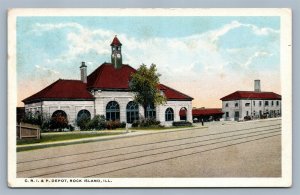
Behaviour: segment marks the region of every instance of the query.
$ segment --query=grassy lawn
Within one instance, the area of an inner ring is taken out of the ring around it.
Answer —
[[[23,146],[17,148],[17,152],[32,150],[46,148],[50,147],[63,146],[73,144],[80,144],[93,142],[98,140],[79,140],[82,138],[88,138],[106,136],[113,135],[117,135],[121,134],[126,133],[126,130],[122,129],[116,129],[116,130],[94,131],[82,131],[64,132],[60,132],[42,133],[41,135],[41,139],[39,140],[33,139],[29,139],[17,140],[17,145],[19,146]],[[173,127],[175,126],[167,127],[161,127],[155,126],[157,127],[144,127],[130,128],[131,132],[142,130],[140,131],[147,130],[156,130],[158,131],[187,128],[192,128],[196,126],[181,126]],[[72,142],[60,142],[56,143],[53,145],[35,145],[35,143],[51,143],[59,141],[66,141],[68,140],[78,140],[76,143]],[[28,144],[32,144],[33,145],[28,145]]]
[[[69,132],[49,133],[43,133],[41,134],[41,138],[40,140],[32,139],[27,139],[17,140],[17,145],[21,145],[39,143],[46,143],[58,141],[62,141],[79,139],[84,138],[98,137],[105,136],[122,134],[124,132],[112,132],[114,131],[109,132],[105,131],[106,132],[96,131],[83,131],[79,132]]]

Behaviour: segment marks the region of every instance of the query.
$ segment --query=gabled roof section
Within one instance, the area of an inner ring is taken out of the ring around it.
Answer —
[[[80,80],[65,80],[59,79],[53,83],[42,90],[31,96],[23,100],[24,103],[37,102],[37,101],[48,100],[94,100],[94,97],[88,92],[86,88],[86,84],[84,83]]]
[[[111,44],[111,46],[122,46],[122,45],[118,38],[116,37],[118,36],[115,36]]]
[[[163,91],[168,101],[169,100],[185,100],[189,101],[193,100],[193,98],[174,89],[165,85],[161,84],[160,83],[158,87],[159,89],[159,90]]]
[[[274,100],[281,100],[281,95],[277,94],[273,92],[264,92],[246,91],[237,91],[221,98],[220,100],[225,101],[232,100],[249,99],[257,99]]]
[[[113,64],[109,63],[105,63],[100,66],[93,72],[87,77],[87,87],[90,89],[97,88],[95,89],[108,90],[129,90],[129,83],[131,75],[136,72],[136,70],[130,66],[124,64],[119,68],[118,69],[114,68]]]

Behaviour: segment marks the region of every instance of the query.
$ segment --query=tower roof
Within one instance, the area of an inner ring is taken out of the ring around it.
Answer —
[[[121,46],[122,44],[121,43],[117,37],[118,36],[115,36],[111,44],[111,46]]]

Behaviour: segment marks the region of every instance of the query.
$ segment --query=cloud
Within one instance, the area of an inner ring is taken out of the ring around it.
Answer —
[[[104,29],[93,29],[87,28],[77,23],[69,23],[47,24],[36,23],[32,30],[38,34],[48,31],[69,29],[61,32],[66,34],[66,39],[61,41],[66,43],[67,47],[65,52],[55,56],[50,56],[43,61],[38,63],[43,65],[35,65],[36,70],[43,75],[47,73],[53,75],[46,80],[48,84],[50,79],[55,80],[60,76],[66,79],[79,79],[79,68],[81,61],[86,61],[88,66],[88,71],[92,71],[105,61],[110,61],[110,55],[111,51],[110,44],[116,33],[122,44],[123,63],[128,64],[136,68],[143,63],[149,65],[153,63],[157,65],[158,71],[162,74],[161,81],[166,84],[196,98],[197,105],[207,106],[220,105],[212,102],[219,102],[219,98],[233,90],[241,90],[250,84],[252,87],[252,79],[260,78],[264,77],[259,72],[255,71],[251,71],[252,65],[256,59],[271,57],[277,48],[269,46],[275,42],[266,42],[260,45],[251,45],[251,48],[223,48],[217,45],[220,38],[238,28],[245,28],[255,36],[268,37],[268,35],[277,34],[279,31],[269,28],[261,28],[251,24],[245,24],[238,21],[233,21],[214,30],[179,38],[149,37],[143,39],[135,37],[131,35]],[[234,64],[240,67],[228,69],[229,64]],[[272,80],[273,86],[278,86],[277,80]],[[274,73],[269,78],[278,74]],[[207,100],[208,93],[211,97]],[[228,88],[231,91],[223,91]],[[251,37],[246,41],[251,41]]]
[[[247,24],[241,23],[238,21],[233,21],[230,23],[225,25],[218,29],[208,32],[208,36],[213,43],[216,43],[219,39],[219,38],[223,36],[232,30],[235,29],[242,27],[245,27],[250,29],[255,35],[262,36],[267,36],[273,33],[276,34],[280,33],[279,32],[278,30],[275,30],[271,28],[259,28],[259,27],[252,24]]]
[[[77,23],[59,23],[55,24],[47,23],[43,24],[39,23],[35,23],[32,30],[33,32],[38,33],[42,31],[48,31],[60,29],[65,28],[74,28],[79,30],[83,30],[83,26]]]
[[[47,68],[44,67],[39,65],[35,65],[35,68],[39,71],[45,72],[58,75],[60,74],[60,72]]]
[[[250,56],[244,64],[241,64],[241,67],[245,68],[249,68],[249,67],[253,62],[255,59],[269,56],[270,56],[274,55],[264,51],[257,51],[259,52],[255,52],[252,56]]]

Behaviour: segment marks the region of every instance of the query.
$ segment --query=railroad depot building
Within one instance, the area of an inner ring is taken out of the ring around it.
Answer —
[[[254,80],[254,91],[237,91],[226,96],[221,98],[222,102],[222,110],[225,114],[223,116],[224,120],[233,120],[237,121],[246,119],[247,117],[250,119],[262,118],[271,117],[281,117],[281,95],[277,94],[273,92],[262,92],[260,88],[260,80]]]
[[[104,63],[87,76],[87,67],[83,61],[80,67],[81,80],[69,80],[59,79],[45,88],[29,97],[23,100],[26,113],[31,112],[32,114],[41,113],[45,113],[50,116],[54,116],[58,114],[63,115],[68,118],[69,124],[76,125],[76,120],[84,114],[92,117],[96,115],[104,115],[107,120],[118,120],[121,122],[131,123],[144,115],[143,107],[134,102],[134,94],[129,89],[129,83],[131,75],[137,71],[130,66],[122,63],[121,43],[116,36],[111,43],[112,54],[111,57],[111,63]],[[180,110],[184,110],[186,120],[192,122],[192,102],[193,98],[163,84],[159,84],[158,88],[162,94],[164,94],[167,100],[165,104],[156,106],[152,105],[148,106],[146,113],[147,116],[153,117],[160,121],[162,125],[171,126],[172,122],[180,120]]]

